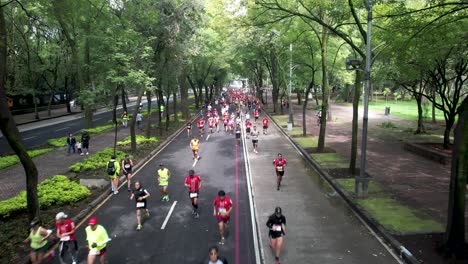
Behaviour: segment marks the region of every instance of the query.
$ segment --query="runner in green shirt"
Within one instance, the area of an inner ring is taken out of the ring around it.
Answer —
[[[166,168],[165,168],[163,163],[161,163],[158,172],[158,182],[162,195],[162,201],[169,202],[169,198],[168,194],[167,189],[169,183],[169,179],[171,175],[171,172]]]

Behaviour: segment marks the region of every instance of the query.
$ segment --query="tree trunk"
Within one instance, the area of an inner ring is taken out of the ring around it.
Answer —
[[[181,104],[182,117],[188,121],[190,120],[188,105],[188,92],[187,81],[185,77],[184,78],[185,74],[182,74],[181,78],[178,80],[180,80],[179,87],[181,98]]]
[[[446,121],[446,125],[444,130],[444,134],[443,145],[444,149],[449,149],[450,143],[450,135],[451,129],[453,126],[455,122],[454,117],[450,116]]]
[[[47,116],[50,117],[51,115],[51,106],[53,101],[54,95],[54,94],[52,91],[51,94],[49,97],[47,108]]]
[[[455,136],[454,143],[454,148],[452,154],[451,174],[449,192],[448,217],[444,240],[444,244],[445,252],[451,255],[463,254],[465,250],[465,187],[467,182],[468,168],[468,97],[466,97],[458,110],[460,112],[458,122],[454,132]]]
[[[169,123],[170,122],[169,117],[170,117],[169,112],[169,106],[168,108],[169,104],[170,94],[169,94],[166,99],[165,105],[166,107],[165,113],[166,121],[165,128],[166,132],[168,131]]]
[[[130,124],[130,128],[131,148],[131,152],[134,154],[136,154],[137,147],[136,140],[136,136],[135,127],[137,115],[139,111],[139,106],[141,102],[141,98],[142,98],[144,92],[144,88],[140,87],[138,94],[136,105],[132,118],[132,120]]]
[[[419,93],[418,94],[414,94],[415,99],[416,99],[418,111],[418,118],[417,125],[417,129],[415,132],[415,134],[419,134],[426,133],[425,127],[424,124],[424,118],[423,114],[422,99],[423,95]]]
[[[7,75],[7,35],[4,15],[3,10],[3,6],[0,6],[0,129],[7,140],[10,146],[18,157],[25,171],[26,179],[26,192],[28,215],[30,220],[39,216],[39,202],[37,194],[38,172],[36,167],[23,144],[18,129],[8,106],[8,103],[5,91],[5,82]]]
[[[362,83],[363,77],[363,72],[359,70],[356,70],[356,76],[354,85],[353,106],[352,131],[351,150],[350,159],[349,172],[353,175],[357,174],[356,168],[358,137],[358,110],[361,92]]]
[[[328,74],[327,63],[327,56],[328,40],[329,36],[326,27],[322,27],[323,32],[322,33],[321,52],[322,74],[322,115],[320,129],[319,137],[318,141],[317,152],[324,152],[325,148],[326,124],[328,109],[329,108],[328,103],[328,97],[329,92],[328,83],[328,79],[327,72]]]
[[[146,91],[147,101],[147,113],[148,111],[147,118],[147,125],[145,133],[145,135],[148,139],[151,135],[151,119],[152,101],[152,95],[151,91]]]
[[[192,80],[191,79],[189,75],[187,75],[187,79],[193,91],[195,100],[195,109],[199,110],[199,100],[196,87]]]
[[[121,85],[121,98],[123,110],[124,111],[128,113],[127,105],[125,88],[124,85]],[[137,107],[138,109],[138,104]]]
[[[435,104],[436,103],[432,102],[432,106],[431,110],[432,114],[432,123],[436,123],[435,108],[436,110]],[[435,101],[435,99],[436,93],[434,88],[431,89],[432,99],[433,97]]]
[[[71,94],[68,89],[68,77],[66,74],[64,82],[64,88],[66,95],[66,101],[65,99],[67,109],[67,113],[71,113],[71,108],[70,104]],[[76,104],[76,99],[75,101],[75,106]]]
[[[116,88],[114,91],[114,95],[113,112],[113,118],[112,120],[114,124],[114,142],[113,151],[114,155],[116,154],[117,140],[118,129],[117,118],[117,109],[119,98],[119,88]]]
[[[173,96],[173,104],[174,120],[176,122],[178,122],[177,104],[177,95],[175,91],[172,96]]]
[[[303,116],[302,119],[303,134],[304,138],[307,134],[306,123],[306,114],[308,102],[309,99],[308,98],[311,90],[314,85],[314,75],[312,75],[312,81],[311,81],[306,89],[305,94],[302,111]]]

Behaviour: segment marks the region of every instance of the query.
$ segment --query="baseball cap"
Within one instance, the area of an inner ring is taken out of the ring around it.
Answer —
[[[96,225],[98,221],[97,217],[93,217],[91,218],[90,218],[89,222],[88,220],[88,225]]]
[[[67,218],[69,216],[67,215],[63,212],[59,212],[56,216],[56,220],[63,219]]]
[[[164,166],[164,164],[162,163],[160,163],[159,166]]]

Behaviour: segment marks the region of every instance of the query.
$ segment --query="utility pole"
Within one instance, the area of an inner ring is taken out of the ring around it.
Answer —
[[[360,169],[360,173],[359,177],[356,177],[355,187],[356,195],[359,197],[363,197],[367,196],[368,183],[368,179],[366,173],[366,162],[367,140],[368,118],[368,112],[369,96],[370,88],[372,55],[371,42],[372,18],[372,0],[367,0],[367,9],[368,13],[367,20],[366,52],[366,58],[364,82],[364,98],[363,102],[364,110],[363,114],[362,135],[361,152]]]
[[[289,48],[290,52],[290,60],[289,79],[289,84],[288,103],[289,116],[288,123],[288,130],[291,131],[293,127],[293,121],[292,104],[291,100],[292,84],[292,61],[292,43],[291,43]]]

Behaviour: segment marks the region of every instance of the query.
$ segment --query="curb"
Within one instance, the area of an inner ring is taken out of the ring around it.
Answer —
[[[399,254],[400,258],[406,263],[411,264],[421,264],[408,249],[390,234],[378,223],[373,220],[359,205],[354,203],[346,194],[344,191],[333,179],[326,171],[322,170],[321,166],[297,143],[294,140],[290,135],[286,133],[284,129],[274,120],[268,112],[262,109],[263,113],[270,118],[271,121],[278,127],[280,131],[293,145],[300,153],[303,159],[307,161],[310,166],[324,179],[326,180],[339,195],[349,206],[354,213],[360,218],[377,234],[382,237],[385,242],[390,245],[395,252]]]
[[[17,123],[17,126],[25,125],[27,124],[39,122],[41,121],[53,119],[61,117],[73,115],[77,114],[81,114],[83,112],[79,111],[77,112],[75,112],[63,114],[49,117],[43,118],[36,120],[32,120],[20,123]]]

